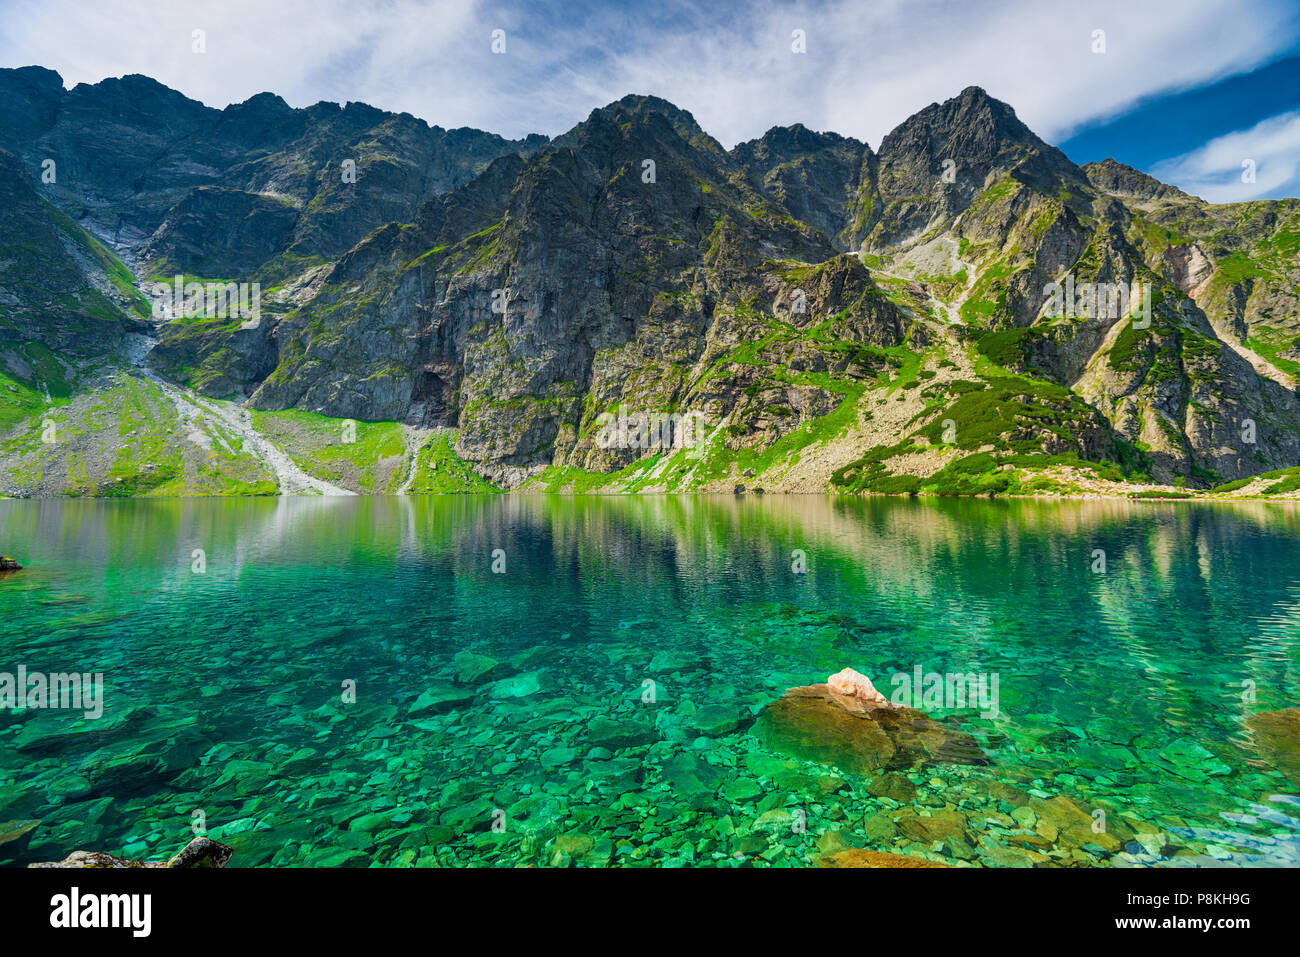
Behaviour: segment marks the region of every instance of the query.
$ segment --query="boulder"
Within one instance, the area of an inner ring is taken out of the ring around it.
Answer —
[[[830,683],[793,688],[763,710],[755,725],[755,733],[772,751],[858,773],[880,770],[905,770],[941,763],[979,765],[990,763],[973,737],[946,728],[917,710],[894,705],[863,693],[863,685],[843,679],[836,684],[853,692],[849,695],[832,687]]]
[[[886,707],[893,707],[890,703],[874,686],[868,678],[860,673],[850,668],[845,668],[835,674],[828,677],[827,684],[831,691],[843,696],[861,698],[863,701]]]
[[[1276,711],[1256,713],[1246,718],[1245,723],[1253,733],[1256,747],[1261,758],[1270,765],[1278,769],[1293,785],[1300,786],[1300,706]]]
[[[111,869],[124,868],[224,868],[233,854],[233,847],[198,836],[166,862],[150,862],[125,859],[101,852],[77,850],[61,861],[29,864],[29,868],[45,869],[68,868]]]

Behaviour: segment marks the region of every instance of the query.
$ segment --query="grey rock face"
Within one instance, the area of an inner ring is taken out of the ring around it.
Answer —
[[[252,329],[222,319],[166,323],[148,363],[163,375],[207,395],[238,398],[257,408],[458,429],[455,451],[485,477],[512,487],[552,465],[604,472],[628,468],[662,447],[599,442],[600,422],[619,414],[700,412],[713,426],[707,487],[732,484],[771,465],[769,453],[785,440],[784,469],[804,457],[819,462],[806,481],[818,481],[870,449],[934,431],[962,396],[979,387],[1027,410],[985,443],[994,451],[1142,460],[1152,478],[1204,486],[1300,462],[1300,411],[1293,374],[1300,371],[1300,203],[1290,200],[1215,207],[1112,160],[1078,167],[1028,129],[1009,106],[973,87],[906,120],[873,151],[866,143],[793,125],[725,151],[686,112],[656,97],[629,96],[598,110],[562,137],[509,141],[475,130],[445,130],[356,103],[295,109],[268,93],[218,112],[137,75],[65,91],[55,73],[32,68],[0,71],[0,146],[9,151],[4,225],[32,241],[0,259],[0,348],[11,365],[28,361],[15,343],[39,342],[62,355],[113,355],[142,318],[141,301],[85,234],[100,236],[143,277],[174,274],[262,283],[263,321]],[[1152,292],[1149,328],[1112,313],[1050,314],[1045,289],[1067,277],[1080,284],[1143,283]],[[58,182],[37,184],[40,160],[58,158]],[[39,288],[21,278],[37,267],[45,273]],[[992,423],[1008,411],[988,400]]]

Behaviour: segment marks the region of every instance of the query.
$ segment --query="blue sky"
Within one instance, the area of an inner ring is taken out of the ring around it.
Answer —
[[[218,108],[269,89],[299,107],[321,100],[356,101],[410,112],[440,126],[474,126],[510,135],[563,132],[595,108],[630,92],[655,93],[687,109],[726,146],[794,121],[879,144],[882,135],[917,110],[975,83],[1012,105],[1027,124],[1078,162],[1113,157],[1214,201],[1300,195],[1300,2],[1296,0],[1015,0],[855,0],[700,2],[681,0],[532,0],[233,0],[205,4],[186,0],[0,0],[0,66],[40,64],[59,71],[69,85],[140,72]],[[504,30],[505,53],[492,53],[492,31]],[[204,53],[193,52],[193,31],[203,30]],[[1243,162],[1254,166],[1255,182],[1242,182]],[[794,50],[796,30],[803,31],[805,53]]]

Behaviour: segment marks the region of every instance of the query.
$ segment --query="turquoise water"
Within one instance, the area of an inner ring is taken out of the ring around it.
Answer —
[[[847,845],[955,864],[1113,866],[1300,863],[1298,788],[1262,757],[1241,721],[1248,713],[1300,705],[1300,511],[1282,504],[852,500],[816,497],[496,497],[0,502],[0,548],[29,567],[0,581],[0,672],[103,672],[103,717],[53,710],[0,711],[0,821],[40,819],[27,843],[0,844],[0,861],[53,860],[81,847],[141,858],[166,858],[191,837],[198,810],[208,835],[236,846],[235,866],[541,864],[800,866]],[[999,715],[973,708],[929,709],[932,716],[977,738],[991,763],[856,775],[767,750],[752,731],[753,717],[787,687],[818,682],[847,665],[870,676],[888,696],[893,673],[956,672],[999,676]],[[1101,810],[1108,836],[1091,837],[1064,819]]]

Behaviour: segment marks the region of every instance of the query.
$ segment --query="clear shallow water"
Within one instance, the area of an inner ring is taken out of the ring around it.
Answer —
[[[1300,510],[1274,504],[1057,503],[684,497],[464,497],[243,500],[0,502],[0,548],[29,567],[0,581],[0,672],[104,672],[105,715],[94,722],[64,711],[0,711],[0,820],[41,819],[26,847],[0,846],[11,863],[57,859],[78,848],[166,858],[190,838],[194,809],[202,809],[210,836],[236,846],[235,865],[607,863],[804,865],[845,844],[983,866],[1300,864],[1297,788],[1259,756],[1243,716],[1300,704]],[[769,752],[752,733],[752,716],[782,692],[851,665],[891,694],[890,674],[928,671],[998,674],[1000,716],[986,719],[975,708],[930,713],[975,736],[991,759],[989,767],[932,767],[909,773],[854,775]],[[1071,814],[1105,810],[1111,840],[1066,830]],[[807,573],[792,573],[793,550],[806,553]],[[193,549],[204,549],[206,572],[193,572]],[[344,681],[356,681],[356,703],[342,701]],[[1106,551],[1106,572],[1094,573],[1095,548]],[[493,573],[494,549],[504,552],[505,573]]]

